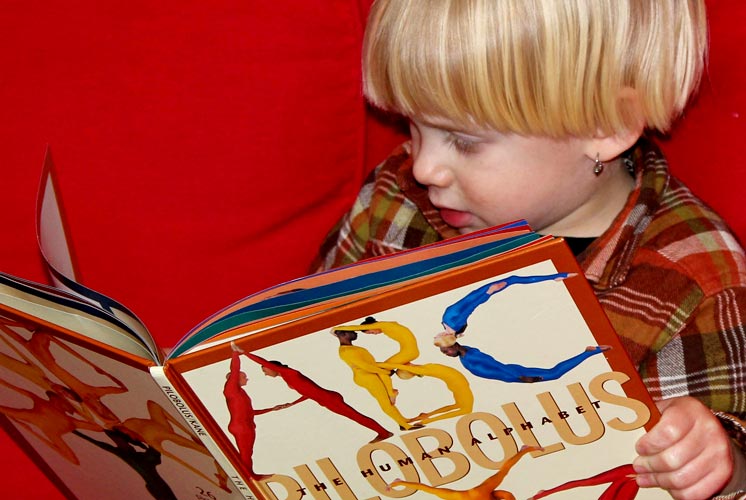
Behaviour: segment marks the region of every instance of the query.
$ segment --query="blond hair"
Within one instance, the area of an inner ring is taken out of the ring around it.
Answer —
[[[697,87],[703,71],[707,42],[704,0],[377,0],[372,8],[363,50],[364,92],[374,106],[408,116],[442,117],[465,127],[476,126],[528,135],[565,136],[590,136],[601,132],[620,132],[640,125],[665,132],[683,109]]]

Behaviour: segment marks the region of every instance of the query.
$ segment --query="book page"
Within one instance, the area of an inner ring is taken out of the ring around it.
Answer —
[[[59,289],[73,294],[103,310],[141,341],[150,352],[153,359],[160,359],[160,351],[144,324],[127,308],[113,299],[85,286],[80,282],[62,202],[57,186],[55,166],[49,148],[46,153],[39,189],[37,204],[37,236],[41,252],[55,286]]]
[[[48,323],[79,334],[103,345],[124,351],[134,356],[150,360],[155,360],[151,351],[142,343],[140,338],[125,325],[109,314],[90,302],[81,300],[79,296],[65,292],[61,290],[0,273],[0,311],[8,309],[39,318]]]
[[[447,248],[443,242],[409,252],[400,253],[379,259],[375,259],[332,270],[324,274],[320,283],[314,275],[291,282],[293,289],[266,296],[260,301],[249,300],[245,305],[241,302],[214,316],[178,343],[169,356],[173,357],[198,349],[202,343],[220,341],[254,331],[257,322],[263,325],[282,322],[333,307],[339,302],[362,298],[410,283],[461,266],[465,266],[489,257],[514,251],[551,240],[551,236],[546,238],[532,232],[495,238],[488,236],[470,241],[468,245],[461,245],[461,240],[450,240]]]
[[[329,285],[364,274],[382,271],[410,263],[421,261],[442,254],[444,245],[447,245],[451,253],[459,249],[472,247],[475,239],[485,242],[493,242],[531,233],[531,229],[524,220],[514,222],[463,235],[452,239],[398,252],[396,258],[379,258],[356,262],[349,265],[302,277],[270,287],[244,298],[216,313],[195,327],[193,331],[199,330],[203,327],[235,312],[274,297],[285,296],[295,293],[301,290],[315,289]],[[361,273],[361,267],[366,269]]]

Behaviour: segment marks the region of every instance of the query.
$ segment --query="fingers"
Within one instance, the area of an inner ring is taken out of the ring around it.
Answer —
[[[675,499],[682,500],[708,498],[719,491],[729,480],[733,470],[733,460],[728,437],[715,416],[701,402],[689,397],[663,401],[659,406],[662,411],[661,419],[652,430],[639,440],[636,447],[639,456],[634,463],[638,484],[642,487],[658,486],[667,489]]]

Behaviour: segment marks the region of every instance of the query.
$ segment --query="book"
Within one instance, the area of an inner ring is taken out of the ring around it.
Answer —
[[[109,498],[297,500],[349,500],[379,498],[465,498],[476,493],[487,498],[497,489],[521,498],[598,498],[605,490],[624,491],[628,498],[671,498],[661,489],[636,490],[631,470],[635,443],[660,416],[564,240],[534,233],[523,220],[287,282],[249,296],[203,320],[165,354],[133,312],[120,303],[79,283],[56,185],[54,166],[48,153],[40,187],[37,224],[41,249],[55,286],[44,285],[0,272],[0,423],[70,499]]]

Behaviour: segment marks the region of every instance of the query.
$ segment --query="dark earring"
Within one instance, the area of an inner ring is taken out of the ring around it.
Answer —
[[[603,172],[605,164],[599,159],[599,154],[597,153],[594,163],[595,163],[593,171],[596,176],[598,176]]]

